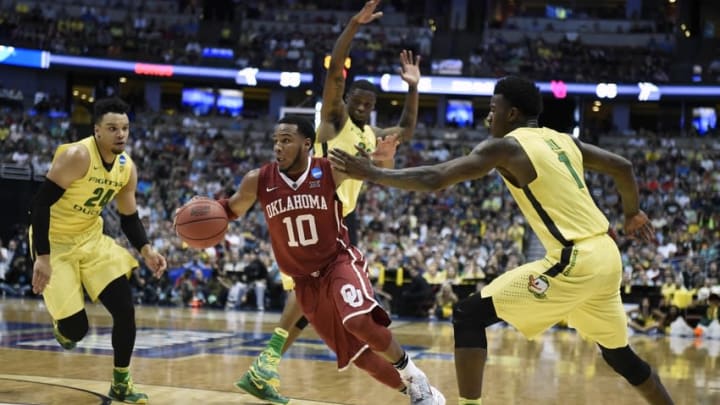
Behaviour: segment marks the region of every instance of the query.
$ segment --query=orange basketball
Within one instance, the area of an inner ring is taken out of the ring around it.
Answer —
[[[176,211],[175,218],[175,229],[178,236],[191,247],[201,249],[214,246],[224,240],[229,221],[225,210],[221,204],[215,200],[207,198],[196,198],[191,200]]]

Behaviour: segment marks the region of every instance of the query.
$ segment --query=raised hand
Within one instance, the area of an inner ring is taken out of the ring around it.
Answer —
[[[647,216],[643,211],[638,211],[638,213],[630,217],[626,217],[624,227],[625,234],[629,237],[647,242],[657,243],[654,227]]]
[[[408,50],[403,50],[400,54],[401,67],[399,73],[402,79],[407,82],[409,86],[417,86],[419,82],[420,78],[420,70],[419,65],[421,57],[418,54],[414,59],[412,51]]]
[[[393,159],[398,145],[400,143],[398,134],[391,134],[377,139],[377,143],[375,151],[370,154],[371,158],[376,161],[385,161]]]
[[[356,21],[361,24],[366,24],[371,22],[383,16],[383,12],[375,12],[381,0],[371,0],[366,2],[364,6],[353,18]]]

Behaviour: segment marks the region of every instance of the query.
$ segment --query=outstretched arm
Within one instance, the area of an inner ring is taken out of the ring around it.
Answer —
[[[371,0],[366,2],[363,8],[354,16],[350,20],[336,41],[332,51],[331,58],[323,89],[321,115],[321,122],[332,124],[317,128],[317,143],[326,142],[335,137],[347,118],[343,97],[345,88],[345,79],[343,75],[344,64],[349,52],[353,38],[361,25],[369,23],[382,16],[382,12],[375,12],[380,0]]]
[[[329,158],[335,169],[347,173],[350,177],[369,180],[381,184],[398,188],[410,190],[428,191],[439,190],[463,181],[479,178],[485,175],[503,162],[508,160],[512,153],[512,146],[504,139],[489,139],[477,145],[471,153],[465,156],[431,166],[423,166],[401,169],[386,169],[377,167],[372,164],[367,153],[359,149],[360,155],[354,156],[337,148],[331,149]]]
[[[408,92],[406,96],[403,110],[400,118],[398,124],[394,127],[387,128],[376,131],[378,138],[384,137],[390,134],[399,134],[399,141],[409,141],[413,136],[417,121],[419,99],[418,90],[418,84],[420,80],[420,73],[419,64],[421,59],[419,55],[414,58],[412,51],[407,50],[403,50],[400,55],[401,67],[399,72],[402,78],[408,85]]]

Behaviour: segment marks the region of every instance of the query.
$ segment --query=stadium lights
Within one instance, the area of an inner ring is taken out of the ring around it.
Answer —
[[[617,88],[617,84],[613,83],[598,83],[596,87],[596,94],[598,98],[605,98],[612,99],[616,97],[618,93]]]
[[[570,95],[588,95],[605,98],[628,97],[636,98],[640,101],[656,101],[663,97],[720,97],[720,86],[674,85],[659,85],[648,82],[641,82],[633,84],[605,83],[575,83],[559,81],[552,81],[548,82],[535,82],[543,94],[551,94],[558,99]],[[434,94],[478,96],[491,96],[497,79],[493,78],[430,76],[424,76],[418,86],[419,93]],[[376,84],[385,92],[406,92],[407,84],[403,82],[399,75],[384,74],[380,76],[357,75],[356,80],[364,79]]]
[[[161,64],[55,54],[45,51],[19,48],[0,45],[0,65],[4,64],[42,69],[60,67],[85,68],[95,70],[106,70],[125,74],[130,73],[143,76],[200,78],[205,79],[225,79],[233,81],[239,86],[276,85],[295,88],[313,82],[313,73],[268,71],[252,67],[237,69]],[[630,97],[642,101],[655,101],[665,97],[720,97],[720,86],[676,85],[658,85],[648,82],[641,82],[632,84],[606,83],[574,83],[555,80],[547,82],[536,82],[541,92],[561,99],[571,95],[590,95],[600,98]],[[491,96],[497,79],[491,78],[450,76],[423,76],[418,85],[418,91],[423,94],[461,95],[474,96]],[[396,74],[385,74],[381,76],[358,75],[355,79],[365,79],[379,86],[384,92],[407,92],[408,85]]]

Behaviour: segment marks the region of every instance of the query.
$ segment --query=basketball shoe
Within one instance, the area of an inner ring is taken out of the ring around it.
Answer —
[[[148,404],[148,396],[144,393],[136,391],[131,377],[129,371],[119,371],[115,368],[113,371],[113,380],[108,395],[111,399],[131,404]]]
[[[279,393],[280,379],[278,371],[278,366],[280,359],[280,354],[271,349],[266,349],[261,352],[249,369],[234,385],[257,398],[275,404],[287,404],[289,399]]]
[[[59,330],[58,323],[53,319],[53,334],[58,343],[66,350],[73,350],[76,346],[76,342],[69,339],[65,337],[61,334]]]
[[[446,401],[442,393],[430,384],[427,378],[423,373],[419,373],[410,377],[404,381],[407,387],[407,392],[410,398],[411,405],[445,405]]]

